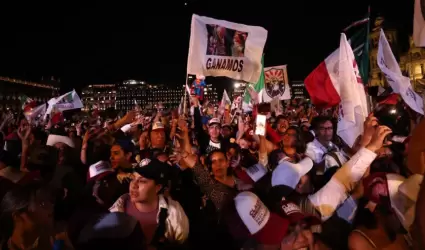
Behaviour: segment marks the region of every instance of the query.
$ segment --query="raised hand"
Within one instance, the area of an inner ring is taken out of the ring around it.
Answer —
[[[392,133],[392,130],[386,126],[379,126],[375,131],[369,143],[366,147],[367,148],[372,151],[375,152],[381,148],[383,145],[384,147],[384,141],[388,135]]]

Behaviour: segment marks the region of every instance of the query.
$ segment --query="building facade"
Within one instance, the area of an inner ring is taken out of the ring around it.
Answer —
[[[54,81],[35,82],[18,79],[7,77],[0,76],[0,110],[12,110],[19,111],[22,106],[20,99],[21,96],[26,96],[36,101],[40,104],[45,103],[50,99],[58,95],[59,89],[59,83]]]
[[[425,48],[415,47],[412,36],[410,36],[409,50],[405,54],[400,57],[400,67],[402,71],[407,76],[409,76],[413,87],[416,92],[420,93],[424,93],[425,87],[425,78],[424,80],[425,72]]]
[[[398,56],[397,50],[398,46],[398,41],[397,39],[398,35],[397,30],[389,28],[383,27],[384,19],[381,17],[377,17],[372,30],[369,35],[370,46],[369,57],[370,61],[369,86],[386,86],[386,79],[384,75],[380,69],[377,63],[378,48],[380,36],[380,31],[382,27],[389,43],[392,49],[395,56]]]
[[[82,99],[84,106],[83,110],[87,111],[93,109],[95,104],[99,110],[104,110],[108,108],[116,108],[116,88],[115,84],[96,84],[94,85],[90,85],[86,87],[82,90]]]
[[[95,104],[100,110],[104,110],[108,108],[114,108],[118,110],[127,111],[135,108],[136,104],[143,109],[150,110],[154,109],[159,102],[166,108],[177,108],[185,94],[186,90],[186,86],[172,86],[164,84],[155,85],[146,83],[145,81],[133,80],[127,80],[118,84],[106,84],[90,85],[84,88],[82,92],[82,99],[84,106],[84,110],[91,110]],[[208,83],[204,89],[204,96],[213,103],[218,101],[217,89]]]

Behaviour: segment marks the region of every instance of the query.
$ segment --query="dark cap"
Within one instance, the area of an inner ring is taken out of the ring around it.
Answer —
[[[169,168],[169,165],[160,161],[156,159],[152,159],[146,166],[142,167],[138,167],[134,169],[134,173],[135,172],[139,174],[145,178],[153,180],[157,183],[160,184],[165,184],[166,182],[166,169]]]

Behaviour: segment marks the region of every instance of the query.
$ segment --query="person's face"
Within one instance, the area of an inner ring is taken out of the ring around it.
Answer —
[[[220,131],[220,125],[216,124],[213,124],[208,127],[208,132],[211,139],[217,139],[219,137]]]
[[[286,131],[283,137],[283,145],[286,147],[291,147],[295,145],[297,132],[295,130],[291,129],[290,129]]]
[[[235,148],[230,148],[227,152],[227,159],[230,159],[230,166],[233,168],[237,167],[239,164],[240,160],[240,156],[236,150]]]
[[[253,151],[257,151],[259,148],[259,143],[256,142],[258,141],[253,140],[250,142],[249,149]]]
[[[59,142],[57,143],[55,143],[54,146],[57,150],[58,148],[58,151],[63,152],[65,149],[67,145],[65,143]]]
[[[142,203],[143,202],[147,202],[151,201],[157,197],[157,195],[161,188],[161,185],[157,185],[154,180],[149,179],[145,178],[137,173],[133,174],[132,182],[131,180],[129,191],[131,200],[133,203],[138,202]]]
[[[280,133],[282,133],[282,134],[286,132],[286,131],[289,126],[289,124],[287,120],[285,119],[279,119],[278,123],[277,121],[277,126],[276,130]]]
[[[250,142],[244,139],[240,139],[239,144],[239,145],[241,148],[242,149],[248,149],[250,146]]]
[[[227,170],[229,166],[228,160],[226,158],[224,154],[220,152],[217,152],[212,155],[211,156],[210,161],[211,159],[211,165],[212,171],[215,177],[218,178],[222,178],[227,175]]]
[[[154,148],[163,148],[165,145],[165,131],[161,129],[159,130],[155,130],[151,131],[150,137],[152,146]]]
[[[223,137],[226,137],[224,138],[230,137],[231,133],[231,132],[230,128],[226,126],[227,127],[223,127],[221,130],[221,133]]]
[[[298,225],[297,225],[293,231],[289,234],[282,240],[280,250],[289,250],[310,249],[315,249],[314,247],[315,243],[314,241],[314,237],[310,229],[304,226]]]
[[[313,187],[311,181],[310,176],[306,174],[307,175],[305,175],[301,177],[299,182],[296,187],[296,192],[299,194],[311,194],[313,190]]]
[[[126,155],[125,153],[119,145],[113,145],[111,148],[111,153],[110,158],[112,167],[115,168],[116,168],[121,165],[122,166],[126,165],[127,161],[128,162],[131,155],[132,154],[128,154]]]
[[[14,214],[15,225],[18,222],[25,230],[32,229],[53,230],[54,218],[54,205],[50,197],[46,197],[38,192],[37,193],[34,198],[35,199],[31,201],[30,205],[25,212]]]
[[[331,122],[329,121],[327,121],[319,125],[317,135],[318,139],[322,141],[329,142],[332,140],[333,136],[333,126]]]

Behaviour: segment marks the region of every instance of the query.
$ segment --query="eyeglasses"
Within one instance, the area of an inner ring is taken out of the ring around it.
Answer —
[[[319,127],[319,131],[333,131],[333,127]]]

